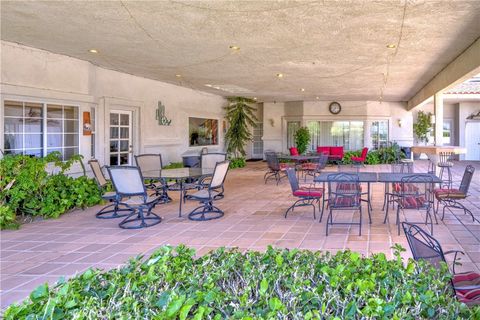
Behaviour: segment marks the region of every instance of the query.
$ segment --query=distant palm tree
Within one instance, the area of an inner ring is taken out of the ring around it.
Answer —
[[[245,144],[253,138],[249,126],[254,127],[256,126],[255,121],[259,121],[258,120],[254,113],[257,109],[249,105],[257,102],[252,99],[241,97],[228,97],[229,105],[225,107],[226,113],[226,117],[229,122],[229,127],[225,137],[227,144],[227,152],[234,155],[235,158],[246,156],[245,148]]]

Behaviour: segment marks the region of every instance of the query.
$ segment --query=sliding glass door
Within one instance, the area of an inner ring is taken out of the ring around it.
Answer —
[[[358,150],[364,147],[364,121],[308,121],[307,124],[311,135],[310,150],[315,152],[317,146],[343,146],[347,150]]]

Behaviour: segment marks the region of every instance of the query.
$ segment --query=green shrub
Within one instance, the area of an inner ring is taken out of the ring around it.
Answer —
[[[16,227],[15,217],[19,215],[24,216],[41,216],[47,218],[55,218],[73,208],[82,208],[98,204],[101,200],[101,194],[94,180],[83,176],[75,179],[64,174],[75,162],[81,162],[82,156],[77,156],[66,162],[59,161],[59,153],[53,153],[44,158],[38,158],[20,155],[6,155],[0,162],[0,203],[3,207],[0,211],[0,229]],[[49,175],[45,169],[49,162],[53,162],[60,169],[59,173]]]
[[[399,152],[399,147],[395,142],[390,146],[386,147],[382,147],[377,150],[369,150],[366,157],[365,164],[369,165],[382,164],[390,164],[396,161],[398,156],[401,158],[405,158],[404,152]],[[343,164],[352,164],[353,162],[351,159],[352,155],[357,157],[361,156],[361,150],[357,150],[355,151],[346,151],[342,160]]]
[[[229,168],[232,169],[238,168],[242,168],[246,166],[246,159],[242,157],[237,157],[239,158],[231,158],[230,161]]]
[[[395,260],[387,260],[384,254],[377,254],[369,258],[364,258],[358,253],[347,251],[332,255],[309,251],[268,249],[265,253],[253,252],[243,253],[219,249],[196,260],[194,250],[181,246],[174,249],[168,246],[159,248],[151,257],[143,261],[138,257],[119,269],[104,271],[90,269],[67,281],[63,280],[52,289],[45,284],[35,289],[23,304],[9,306],[4,315],[6,319],[231,319],[475,319],[480,315],[480,307],[470,309],[458,302],[452,293],[445,264],[441,272],[422,263],[418,264],[410,260],[404,265],[397,247]]]
[[[308,128],[306,127],[300,127],[295,133],[294,135],[296,147],[300,155],[305,154],[306,150],[307,152],[308,145],[310,141],[310,133]]]
[[[162,167],[165,169],[171,169],[182,168],[184,167],[183,162],[172,162],[166,166]]]
[[[345,164],[351,164],[354,162],[351,159],[352,156],[359,157],[361,155],[361,151],[345,151],[344,154],[344,158],[343,156],[342,163]]]

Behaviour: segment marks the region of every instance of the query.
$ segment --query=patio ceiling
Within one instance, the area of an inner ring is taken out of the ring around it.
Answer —
[[[89,61],[102,67],[197,89],[225,96],[234,95],[258,97],[259,101],[321,100],[368,100],[407,101],[450,62],[454,59],[480,36],[480,1],[360,1],[284,1],[280,2],[260,1],[158,1],[154,2],[140,1],[71,1],[65,2],[33,1],[2,1],[1,20],[1,39],[11,41]],[[88,52],[92,48],[99,50],[96,54]],[[239,50],[231,49],[230,46],[239,46]],[[386,48],[390,43],[396,48]]]

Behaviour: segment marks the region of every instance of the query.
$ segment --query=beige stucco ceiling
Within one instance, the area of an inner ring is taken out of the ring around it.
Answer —
[[[404,101],[409,99],[433,77],[480,36],[480,1],[428,1],[353,0],[335,1],[179,1],[1,1],[1,39],[79,58],[107,68],[190,87],[222,95],[241,95],[255,97],[262,101],[310,100],[318,98],[324,100],[377,100],[383,95],[385,101]],[[227,88],[234,92],[218,90],[205,84]],[[397,44],[397,49],[388,49],[386,44]],[[240,51],[230,50],[231,45],[240,46]],[[98,49],[98,54],[88,53],[91,48]],[[278,73],[285,75],[282,79],[276,78]]]

